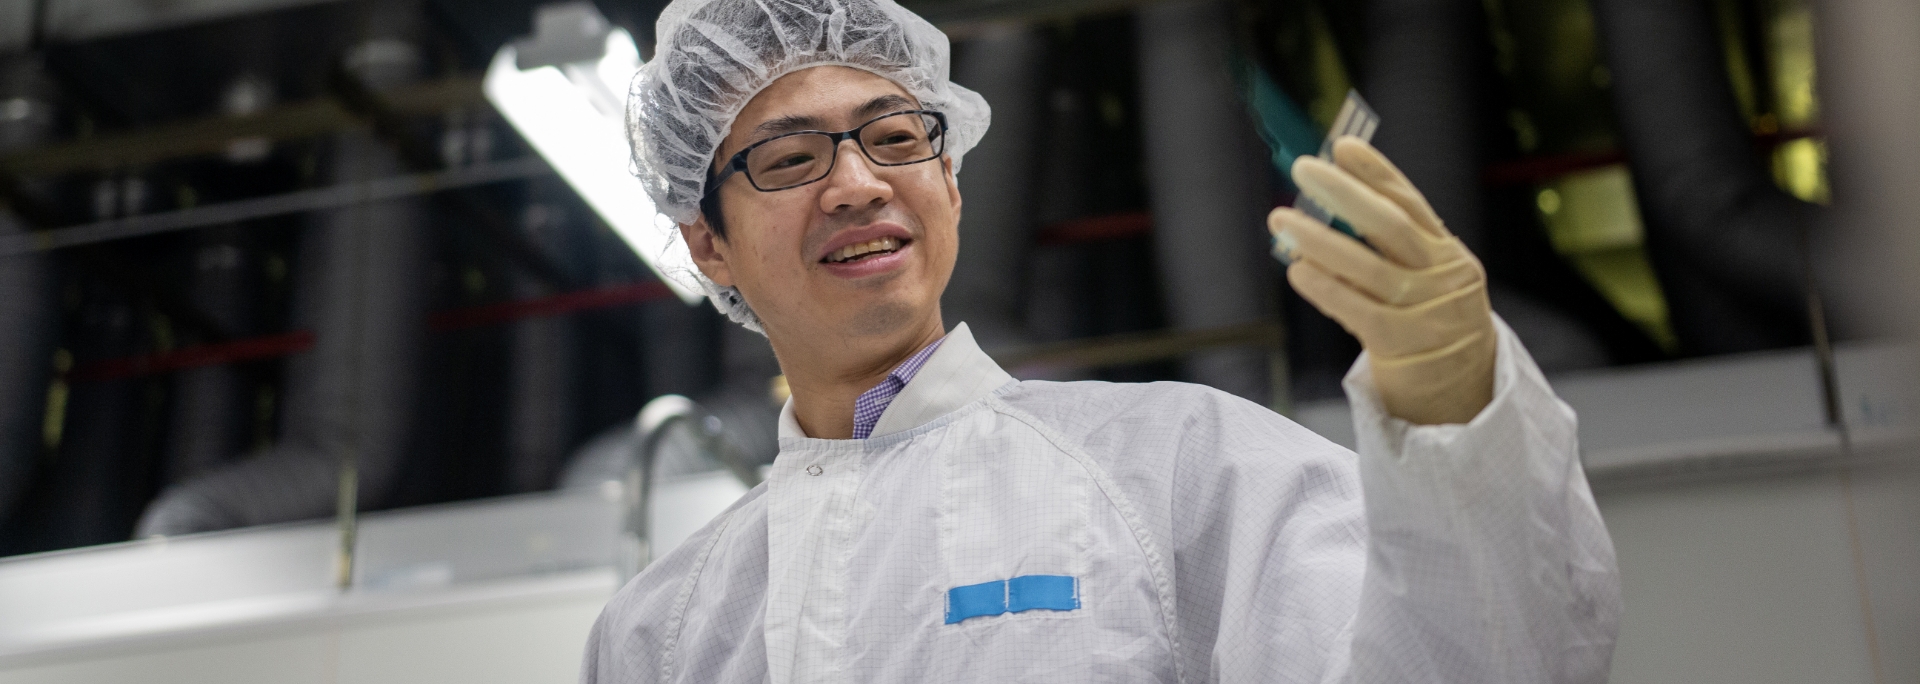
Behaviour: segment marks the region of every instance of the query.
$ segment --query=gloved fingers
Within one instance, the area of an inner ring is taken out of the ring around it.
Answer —
[[[1269,229],[1275,232],[1278,243],[1290,247],[1289,259],[1295,261],[1308,260],[1379,301],[1392,303],[1392,295],[1406,282],[1405,275],[1409,272],[1391,263],[1359,242],[1348,237],[1295,209],[1282,207],[1269,214]]]
[[[1424,282],[1427,289],[1432,292],[1434,297],[1461,289],[1485,280],[1485,273],[1480,263],[1462,248],[1462,257],[1417,272],[1416,277]],[[1433,297],[1423,297],[1416,299],[1410,299],[1403,303],[1410,304],[1427,301]]]
[[[1419,190],[1387,157],[1367,142],[1355,136],[1341,136],[1333,143],[1333,155],[1336,165],[1354,176],[1401,208],[1420,227],[1431,237],[1443,238],[1452,236]]]
[[[1392,355],[1424,352],[1435,347],[1437,342],[1451,341],[1491,327],[1491,312],[1483,280],[1418,304],[1390,309],[1390,316],[1400,324],[1394,329],[1408,339],[1391,341]]]
[[[1298,210],[1283,207],[1275,210],[1269,215],[1269,229],[1275,233],[1276,243],[1288,249],[1287,259],[1312,261],[1379,301],[1391,305],[1405,305],[1424,302],[1467,285],[1483,277],[1476,262],[1466,255],[1423,270],[1410,270],[1388,261],[1377,253]]]
[[[1348,173],[1316,157],[1303,156],[1296,160],[1292,168],[1293,179],[1303,192],[1348,222],[1372,245],[1389,259],[1405,267],[1417,269],[1428,267],[1440,260],[1433,259],[1425,230],[1415,226],[1414,221],[1402,208]]]
[[[1339,324],[1349,333],[1360,339],[1365,347],[1370,337],[1376,337],[1386,307],[1340,279],[1331,272],[1310,261],[1297,261],[1287,269],[1287,279],[1296,292],[1309,303]]]
[[[1395,358],[1424,353],[1489,328],[1492,321],[1482,280],[1419,304],[1410,306],[1392,306],[1381,303],[1313,260],[1300,260],[1288,268],[1288,281],[1300,295],[1356,337],[1370,353],[1383,358]]]

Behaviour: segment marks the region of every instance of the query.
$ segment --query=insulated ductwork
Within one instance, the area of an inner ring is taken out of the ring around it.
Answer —
[[[1484,120],[1482,75],[1488,71],[1485,46],[1486,20],[1480,4],[1453,0],[1377,0],[1369,5],[1364,92],[1383,122],[1373,143],[1409,177],[1454,233],[1483,260],[1493,256],[1480,171],[1484,166],[1480,121]],[[1606,364],[1608,354],[1600,341],[1573,317],[1495,280],[1490,285],[1491,304],[1526,344],[1542,367],[1550,372]]]
[[[41,451],[43,417],[52,367],[58,315],[54,287],[55,279],[49,257],[41,252],[0,257],[0,524],[17,509]],[[38,144],[46,139],[54,122],[52,107],[40,75],[38,61],[29,57],[17,56],[0,59],[0,106],[8,109],[0,119],[0,153]],[[0,235],[20,234],[28,230],[14,216],[0,211]]]
[[[1831,146],[1834,210],[1820,228],[1825,235],[1816,259],[1832,277],[1821,281],[1841,333],[1862,336],[1920,338],[1920,230],[1914,230],[1920,215],[1920,128],[1914,120],[1920,101],[1920,41],[1914,40],[1913,28],[1920,25],[1920,4],[1905,0],[1831,0],[1814,4],[1820,108]]]
[[[45,517],[28,532],[42,550],[107,543],[124,539],[148,487],[141,438],[142,378],[116,378],[73,383],[64,406],[66,416],[58,456],[41,477],[51,491],[46,508],[35,512]],[[83,305],[77,310],[70,341],[65,343],[77,359],[107,359],[129,357],[148,348],[144,313],[125,289],[95,281],[81,285]]]
[[[1218,2],[1176,2],[1150,5],[1139,9],[1135,17],[1150,202],[1154,217],[1155,252],[1168,311],[1174,327],[1188,331],[1272,319],[1271,298],[1277,287],[1277,269],[1268,255],[1264,217],[1268,199],[1266,156],[1236,92],[1225,53],[1231,38],[1228,7]],[[1192,354],[1185,366],[1187,378],[1265,404],[1271,392],[1265,349],[1229,349]]]
[[[1367,49],[1363,83],[1366,97],[1383,121],[1373,143],[1405,173],[1456,235],[1476,254],[1484,254],[1484,204],[1478,171],[1482,166],[1478,132],[1481,61],[1477,37],[1486,33],[1486,23],[1479,4],[1454,0],[1376,0],[1369,4]]]
[[[0,521],[4,521],[17,508],[41,451],[43,418],[54,351],[53,336],[58,312],[52,299],[52,269],[42,253],[0,257]],[[0,213],[0,235],[22,234],[27,231],[11,216]]]
[[[314,348],[289,360],[278,443],[266,453],[172,487],[150,506],[137,534],[175,534],[333,515],[341,463],[349,459],[357,465],[359,502],[362,508],[379,507],[391,497],[414,421],[425,329],[429,262],[427,217],[418,200],[397,200],[354,206],[319,215],[301,238],[296,273],[293,325],[315,332]],[[332,140],[330,167],[335,184],[386,177],[404,172],[394,152],[367,132],[340,133]],[[410,42],[376,38],[353,49],[347,65],[365,84],[377,90],[395,86],[420,73],[420,55]]]
[[[1037,28],[1022,26],[995,27],[963,44],[954,67],[954,81],[981,94],[993,109],[990,132],[966,156],[966,172],[957,177],[965,204],[959,232],[959,251],[955,270],[941,301],[947,325],[966,322],[987,350],[1028,342],[1022,315],[1027,259],[1034,236],[1033,220],[1037,203],[1037,155],[1043,147],[1040,132],[1045,123],[1043,96],[1046,42]]]
[[[1647,229],[1649,253],[1666,297],[1673,328],[1684,353],[1703,354],[1734,352],[1799,344],[1807,341],[1803,232],[1813,217],[1811,207],[1776,188],[1756,154],[1751,133],[1740,117],[1707,3],[1666,0],[1594,0],[1593,9],[1613,83],[1613,96]]]
[[[350,456],[356,463],[362,507],[378,507],[391,495],[413,421],[426,312],[427,232],[424,213],[416,201],[400,200],[343,209],[318,218],[301,239],[297,272],[294,325],[315,331],[314,349],[289,360],[279,440],[269,452],[172,487],[150,507],[139,535],[174,534],[326,516],[334,512],[341,459]],[[392,153],[366,133],[342,134],[332,142],[336,181],[391,175],[400,171]]]
[[[182,482],[232,459],[247,450],[249,421],[254,401],[244,369],[230,364],[180,370],[174,377],[164,481]],[[252,314],[258,309],[259,284],[250,276],[260,270],[238,229],[226,228],[206,232],[193,254],[188,296],[193,305],[230,336],[256,332]]]
[[[29,544],[45,549],[90,545],[123,540],[138,516],[140,503],[150,492],[151,463],[142,423],[146,378],[110,377],[70,383],[57,455],[40,478],[47,490],[46,505],[34,513],[45,516],[28,530]],[[84,276],[74,279],[81,304],[69,322],[68,338],[62,342],[76,360],[126,358],[153,348],[151,308],[133,279],[114,274],[124,268],[114,257],[95,257]],[[93,185],[94,220],[141,214],[148,196],[143,178],[108,176]]]
[[[528,492],[550,488],[564,462],[573,430],[578,392],[573,381],[577,362],[576,324],[569,318],[541,317],[514,322],[511,331],[511,353],[509,423],[510,444],[506,478],[510,492]],[[521,227],[527,243],[552,258],[568,254],[565,223],[557,218],[561,213],[543,204],[531,204],[523,216]],[[551,289],[525,274],[515,274],[513,289],[516,300],[548,295]]]

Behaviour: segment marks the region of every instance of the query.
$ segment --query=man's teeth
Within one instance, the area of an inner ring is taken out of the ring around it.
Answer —
[[[884,237],[844,247],[828,255],[828,261],[837,262],[847,261],[870,253],[881,252],[891,252],[900,249],[900,240],[892,237]]]

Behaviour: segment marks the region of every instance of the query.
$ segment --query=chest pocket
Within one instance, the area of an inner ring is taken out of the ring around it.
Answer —
[[[939,518],[940,554],[946,573],[947,624],[1002,619],[1004,614],[1018,614],[1022,620],[1076,617],[1089,568],[1091,506],[1094,499],[1094,482],[1080,465],[1027,425],[1003,416],[997,420],[981,421],[950,443],[967,445],[953,451],[944,460]]]

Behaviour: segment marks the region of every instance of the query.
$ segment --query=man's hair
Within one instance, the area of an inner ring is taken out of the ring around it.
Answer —
[[[728,239],[725,223],[722,214],[718,187],[710,187],[703,195],[699,204],[700,213],[705,219],[710,229],[717,238],[724,242]]]

